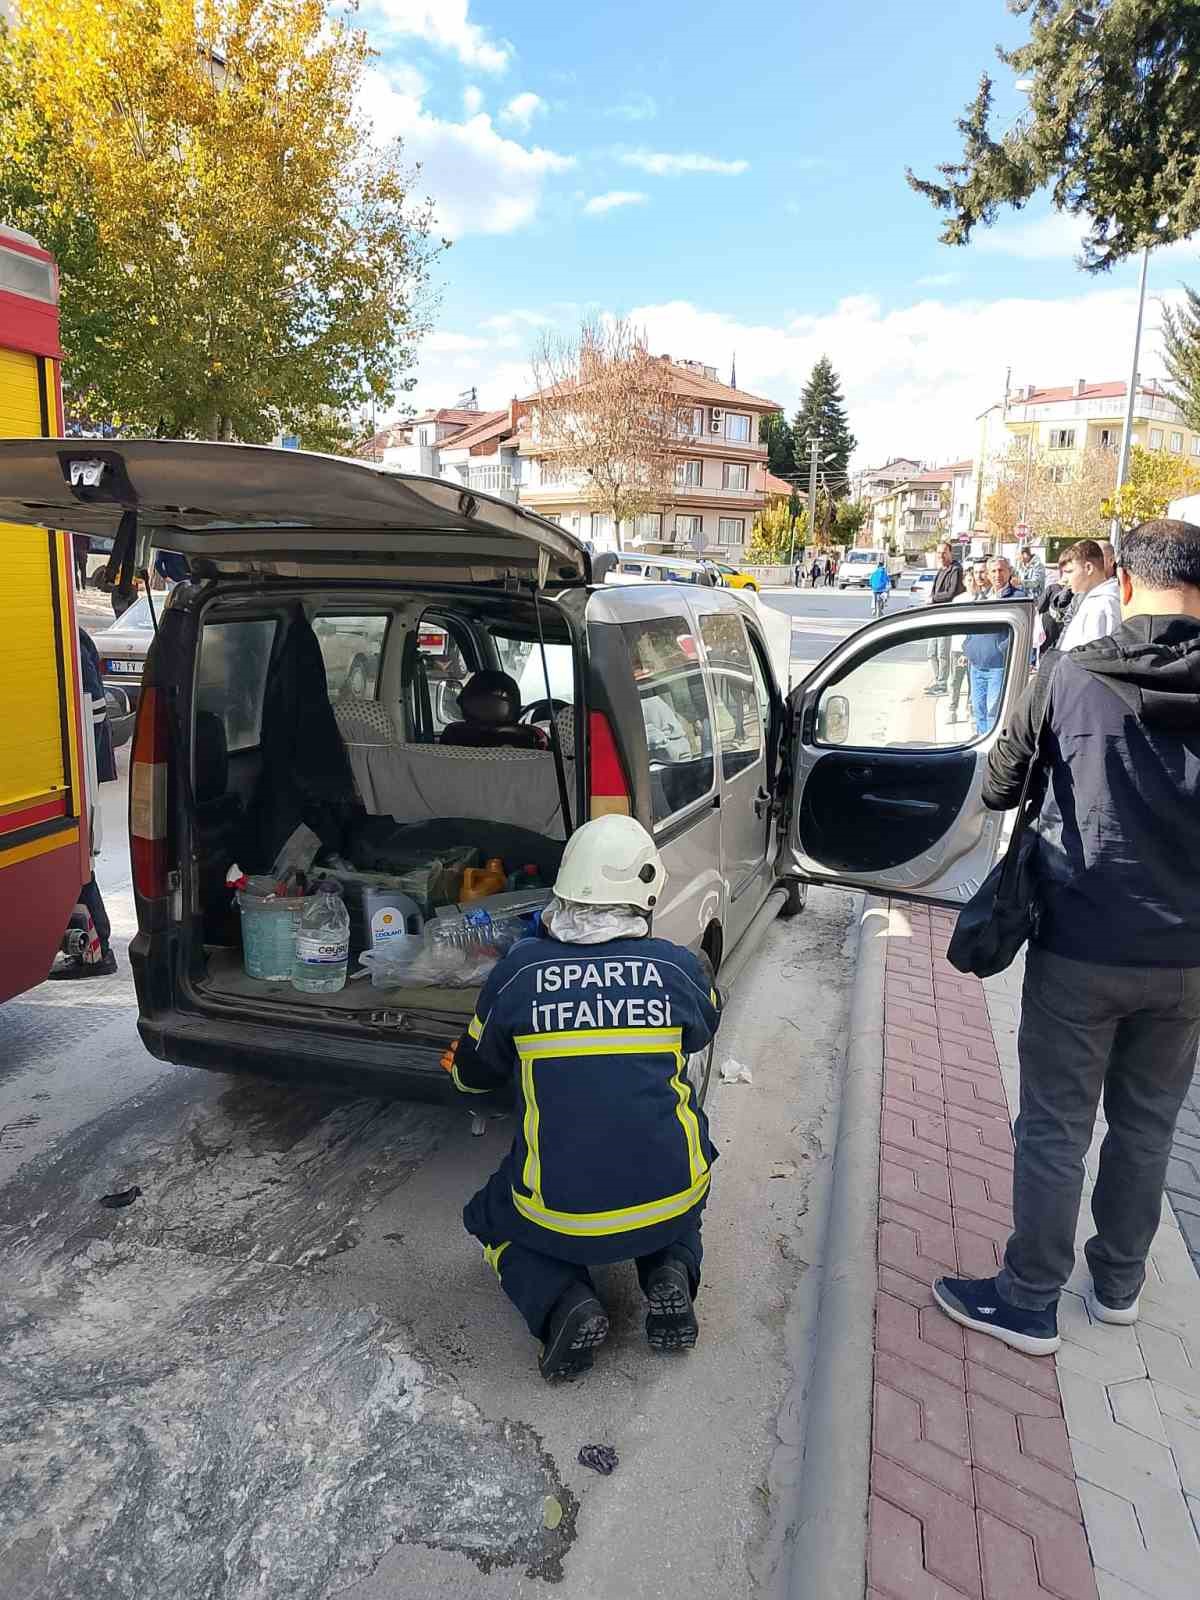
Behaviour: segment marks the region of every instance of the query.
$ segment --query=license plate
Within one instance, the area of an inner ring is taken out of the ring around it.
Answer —
[[[105,664],[105,670],[114,675],[140,675],[143,668],[143,663],[135,660],[108,660]]]

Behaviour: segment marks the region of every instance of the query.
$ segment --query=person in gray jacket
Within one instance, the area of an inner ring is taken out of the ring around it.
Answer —
[[[1108,1125],[1091,1205],[1096,1231],[1084,1248],[1092,1280],[1087,1303],[1095,1321],[1118,1324],[1136,1322],[1149,1248],[1159,1224],[1165,1175],[1177,1118],[1193,1076],[1200,1039],[1200,853],[1195,840],[1200,808],[1200,528],[1179,521],[1153,520],[1126,534],[1119,556],[1122,623],[1112,635],[1046,659],[989,758],[984,804],[999,811],[1016,805],[1029,764],[1039,755],[1048,776],[1036,836],[1037,907],[1026,961],[1019,1040],[1020,1112],[1016,1125],[1012,1231],[999,1275],[983,1279],[940,1279],[933,1288],[937,1302],[951,1319],[1030,1354],[1050,1354],[1060,1346],[1056,1303],[1071,1272],[1086,1153],[1102,1096]]]

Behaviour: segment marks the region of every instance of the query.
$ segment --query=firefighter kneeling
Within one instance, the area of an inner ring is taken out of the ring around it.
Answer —
[[[648,915],[661,895],[666,872],[651,837],[634,818],[612,815],[587,823],[569,839],[539,937],[522,941],[497,965],[484,987],[468,1032],[443,1060],[460,1091],[481,1094],[513,1080],[519,1124],[511,1150],[497,1173],[464,1209],[464,1222],[542,1347],[538,1366],[546,1379],[573,1378],[588,1369],[610,1326],[588,1268],[634,1258],[647,1306],[646,1335],[655,1351],[690,1349],[699,1333],[693,1303],[700,1282],[702,1214],[716,1152],[684,1071],[688,1055],[707,1049],[718,1026],[720,1004],[707,961],[670,942],[649,937]]]

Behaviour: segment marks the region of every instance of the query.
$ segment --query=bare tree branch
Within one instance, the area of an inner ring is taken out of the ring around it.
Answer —
[[[531,359],[537,393],[532,406],[532,436],[562,473],[578,476],[581,498],[612,518],[619,549],[622,524],[646,513],[662,510],[673,496],[675,451],[690,422],[691,405],[674,392],[675,383],[670,363],[649,353],[645,334],[626,319],[589,318],[571,335],[546,334]]]

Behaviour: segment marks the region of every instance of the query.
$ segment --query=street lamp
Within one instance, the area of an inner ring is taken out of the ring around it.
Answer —
[[[1120,514],[1119,495],[1127,476],[1131,449],[1135,402],[1140,356],[1140,350],[1150,253],[1150,245],[1143,249],[1140,273],[1138,303],[1129,382],[1114,500],[1114,514],[1112,519],[1111,540],[1118,557],[1120,550]]]

